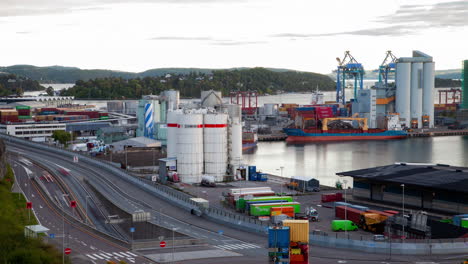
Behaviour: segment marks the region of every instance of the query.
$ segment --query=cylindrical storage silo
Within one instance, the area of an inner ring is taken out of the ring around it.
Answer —
[[[173,158],[177,157],[177,135],[178,117],[179,113],[175,111],[171,111],[167,112],[167,157],[169,158]]]
[[[177,110],[179,107],[180,98],[180,94],[179,91],[175,90],[167,90],[165,91],[164,92],[164,96],[166,97],[167,105],[167,109],[170,110]]]
[[[416,128],[422,128],[422,102],[423,86],[422,88],[423,82],[423,64],[419,62],[414,62],[411,66],[411,86],[410,99],[411,125],[413,121],[418,123]]]
[[[423,88],[422,111],[423,116],[429,116],[429,126],[431,129],[434,125],[434,84],[435,78],[434,74],[435,68],[435,62],[426,62],[423,66]]]
[[[399,62],[396,66],[396,103],[395,101],[396,107],[396,111],[399,115],[401,124],[407,126],[405,127],[410,127],[410,98],[411,76],[411,63],[403,62]]]
[[[275,115],[276,114],[277,104],[269,103],[268,104],[264,104],[264,115],[271,116]]]
[[[180,180],[185,183],[200,183],[202,178],[204,157],[203,152],[203,115],[195,113],[183,113],[178,116],[177,139],[177,170]]]
[[[242,127],[241,118],[237,117],[233,117],[235,118],[231,118],[229,126],[229,142],[230,148],[229,159],[229,163],[234,167],[232,168],[236,168],[241,164],[242,158]]]
[[[204,107],[214,107],[217,105],[221,105],[222,103],[222,95],[221,91],[210,90],[208,91],[201,91],[201,106]]]
[[[226,173],[228,157],[227,150],[228,150],[227,141],[227,126],[228,118],[227,114],[204,114],[204,142],[204,154],[205,174],[214,176],[217,182],[222,181],[224,176]]]

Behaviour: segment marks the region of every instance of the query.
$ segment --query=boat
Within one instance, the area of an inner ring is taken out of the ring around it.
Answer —
[[[293,127],[283,128],[283,132],[288,135],[286,142],[292,143],[309,142],[343,141],[360,140],[377,140],[402,139],[407,137],[407,131],[393,127],[390,129],[370,129],[367,125],[367,118],[347,117],[335,117],[333,118],[324,118],[319,121],[314,123],[315,127],[303,128]],[[351,124],[356,121],[359,125],[359,128],[354,128]]]
[[[257,133],[255,132],[247,131],[243,131],[242,134],[242,151],[248,151],[253,149],[258,146],[257,145],[258,140]]]
[[[311,99],[311,104],[313,105],[317,105],[324,104],[324,94],[318,90],[318,86],[317,85],[316,91],[312,92]]]

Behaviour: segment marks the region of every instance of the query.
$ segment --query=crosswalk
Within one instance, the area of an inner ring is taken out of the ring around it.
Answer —
[[[134,263],[135,261],[135,257],[139,256],[129,251],[123,252],[114,252],[110,253],[100,251],[102,252],[93,253],[89,253],[85,254],[88,258],[94,261],[98,261],[103,260],[101,261],[106,261],[114,259],[120,260],[121,259],[127,259],[129,262]]]
[[[239,244],[232,244],[218,245],[213,247],[224,250],[242,250],[249,249],[262,248],[259,246],[254,244],[246,243],[243,243]]]

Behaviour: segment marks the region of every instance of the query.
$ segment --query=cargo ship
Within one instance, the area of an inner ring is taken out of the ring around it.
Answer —
[[[379,140],[398,139],[402,139],[407,137],[407,133],[402,130],[367,129],[367,131],[360,129],[342,129],[330,130],[326,131],[318,129],[310,129],[288,128],[284,128],[283,131],[288,135],[286,141],[291,143],[296,142],[313,142],[336,141],[364,140]]]
[[[252,150],[257,147],[258,138],[256,132],[244,131],[242,133],[242,151],[247,151]]]

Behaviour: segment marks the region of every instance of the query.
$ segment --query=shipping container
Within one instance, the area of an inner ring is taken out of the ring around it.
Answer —
[[[284,220],[283,222],[283,226],[288,226],[290,229],[290,238],[291,242],[296,242],[309,244],[309,221],[305,220]]]
[[[343,197],[341,193],[331,193],[329,194],[322,194],[321,197],[321,201],[322,203],[331,202],[335,202],[340,201],[344,198]]]
[[[381,215],[388,217],[392,217],[394,214],[389,213],[381,211],[375,210],[367,210],[366,213],[373,213]]]
[[[468,218],[468,214],[464,214],[460,215],[457,215],[453,216],[453,224],[457,226],[461,226],[461,219],[466,218]]]
[[[461,227],[468,228],[468,218],[462,218],[461,221]]]
[[[273,202],[282,200],[280,201],[292,202],[293,200],[291,196],[264,196],[262,197],[253,197],[250,199],[243,198],[239,198],[236,203],[236,209],[239,210],[247,209],[246,206],[246,204],[250,203],[251,204],[253,203],[263,201],[261,202],[269,201]]]
[[[343,219],[350,220],[356,224],[359,225],[360,221],[360,218],[361,214],[365,211],[363,211],[348,207],[346,207],[346,215],[345,212],[345,207],[343,206],[338,206],[336,207],[335,208],[335,216],[338,218]]]
[[[248,176],[250,181],[256,181],[257,179],[257,175],[256,166],[249,166],[248,169]]]
[[[300,203],[296,202],[286,202],[282,203],[275,203],[257,204],[251,205],[249,211],[250,215],[255,216],[270,216],[271,208],[274,207],[294,207],[294,212],[296,213],[300,213]]]
[[[16,110],[29,110],[32,108],[29,106],[16,106],[16,108],[15,106]]]
[[[245,203],[245,207],[243,209],[239,209],[239,211],[244,211],[248,212],[250,211],[250,207],[255,204],[262,204],[277,203],[281,203],[292,202],[285,199],[274,199],[276,200],[272,200],[256,201],[248,201]],[[236,210],[237,208],[237,204],[239,203],[236,203]]]
[[[290,228],[286,226],[284,227],[270,227],[268,230],[268,247],[271,248],[287,248],[289,247],[290,239]],[[282,253],[288,253],[286,252],[288,251],[284,252]]]
[[[29,116],[18,116],[19,119],[30,119],[33,117]]]
[[[294,217],[295,213],[294,212],[294,207],[272,207],[270,212],[270,216],[274,216],[281,215],[281,214],[286,215],[290,217]]]
[[[364,211],[364,212],[369,210],[369,208],[365,206],[363,206],[351,204],[351,205],[348,206],[348,207],[362,211]]]

